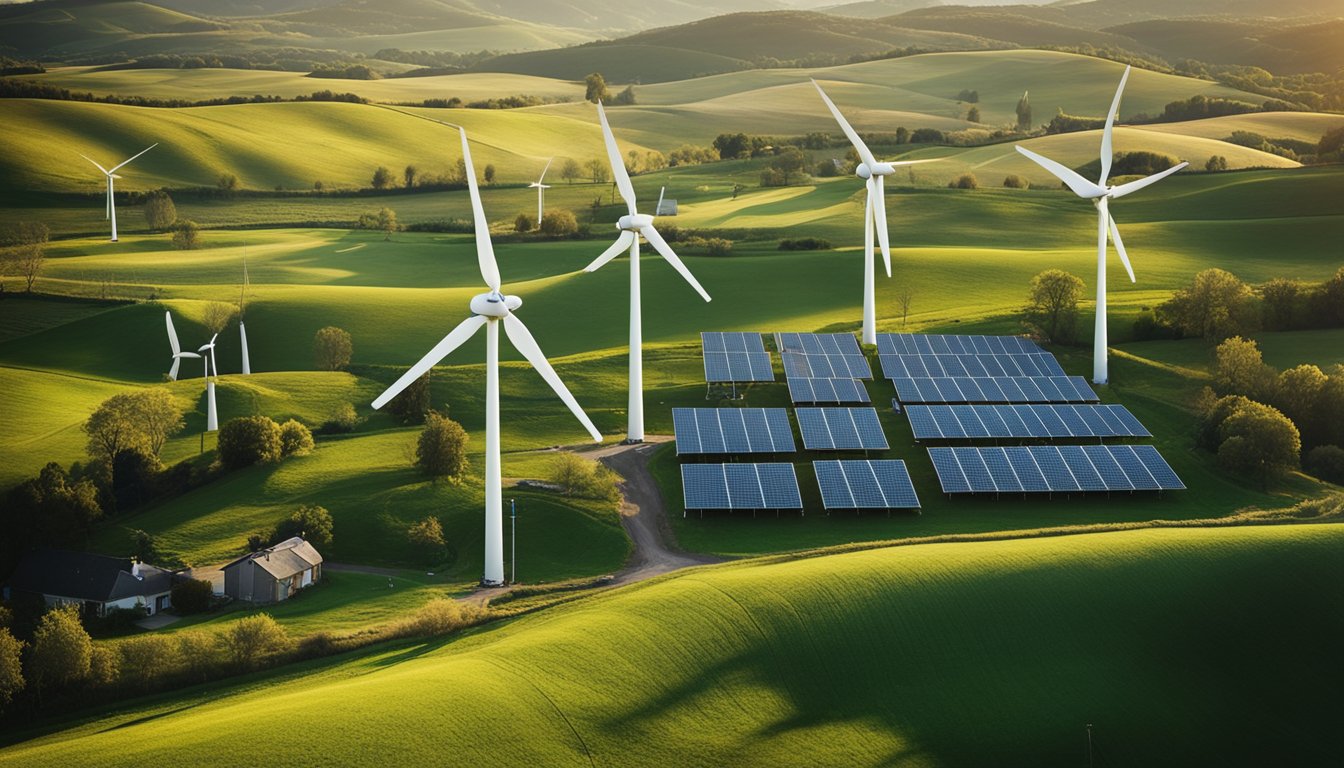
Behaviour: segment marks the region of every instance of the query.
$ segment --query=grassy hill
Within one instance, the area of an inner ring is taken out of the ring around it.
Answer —
[[[1183,56],[1212,63],[1249,65],[1265,68],[1277,74],[1301,72],[1334,72],[1344,65],[1344,18],[1306,24],[1272,23],[1215,19],[1187,20],[1154,19],[1111,27],[1106,31],[1130,38],[1173,59]]]
[[[715,567],[573,603],[448,642],[386,649],[267,680],[205,687],[128,706],[0,750],[0,763],[31,766],[163,761],[245,765],[254,758],[236,747],[243,736],[322,708],[329,728],[293,730],[268,748],[274,756],[322,763],[374,758],[412,764],[441,760],[445,743],[462,762],[629,765],[666,763],[669,756],[694,764],[826,762],[859,765],[1069,764],[1086,756],[1085,724],[1092,723],[1095,759],[1112,764],[1179,765],[1210,761],[1225,765],[1329,762],[1341,675],[1333,654],[1344,632],[1340,591],[1283,586],[1325,584],[1336,578],[1344,531],[1334,525],[1222,529],[1148,530],[1028,540],[900,547],[786,562]]]

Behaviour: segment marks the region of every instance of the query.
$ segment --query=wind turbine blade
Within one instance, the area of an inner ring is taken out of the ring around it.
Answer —
[[[1095,198],[1106,194],[1105,188],[1086,179],[1071,169],[1057,162],[1044,157],[1017,144],[1016,150],[1050,172],[1056,177],[1062,181],[1079,196],[1085,198]]]
[[[95,161],[81,153],[80,156],[97,167],[101,171],[106,175],[111,173],[108,170]]]
[[[868,165],[875,165],[877,161],[866,145],[817,82],[814,78],[812,82],[843,131],[860,156],[861,160]]]
[[[113,167],[108,173],[115,173],[115,171],[128,164],[149,151],[158,145],[157,141],[156,143],[150,146],[118,165]]]
[[[214,371],[214,375],[217,380],[218,376],[218,371],[215,353],[215,347],[213,343],[210,347],[209,358],[210,368]]]
[[[171,381],[176,381],[178,374],[181,361],[181,358],[174,356],[170,371],[167,373]]]
[[[658,212],[661,211],[665,193],[665,186],[660,187],[660,192],[657,204],[655,210],[655,215],[658,215]]]
[[[540,349],[535,340],[523,323],[515,315],[507,314],[503,319],[505,331],[514,347],[518,349],[567,406],[596,442],[602,442],[602,435],[596,428],[555,371]]]
[[[1108,224],[1111,237],[1117,252],[1125,268],[1132,283],[1137,281],[1117,226],[1113,218],[1107,211]]]
[[[627,173],[617,144],[606,117],[603,105],[599,101],[597,108],[604,136],[605,144],[615,181],[622,197],[626,202],[631,215],[637,214],[636,197],[631,182]]]
[[[868,180],[868,192],[878,241],[883,258],[887,276],[891,278],[891,262],[889,240],[885,207],[884,188],[884,176],[874,176]]]
[[[625,229],[620,235],[614,243],[596,259],[583,270],[586,272],[593,272],[600,268],[613,259],[622,252],[628,249],[636,236],[634,232]]]
[[[1104,186],[1108,180],[1113,158],[1112,143],[1112,132],[1113,124],[1116,118],[1123,91],[1130,72],[1130,66],[1126,66],[1105,121],[1102,139],[1100,156],[1101,166],[1101,171],[1098,184]]]
[[[499,291],[501,281],[498,268],[489,234],[488,223],[484,214],[465,129],[459,127],[465,169],[473,211],[473,219],[479,266],[484,281],[492,290]]]
[[[1110,193],[1110,198],[1119,198],[1139,190],[1181,170],[1188,165],[1188,162],[1183,162],[1166,170],[1138,180],[1119,185],[1113,188]]]
[[[687,267],[657,231],[651,226],[642,227],[640,232],[659,254],[663,256],[673,267],[697,292],[706,302],[710,302],[711,298]]]
[[[372,403],[373,409],[379,409],[413,382],[418,379],[449,354],[473,336],[487,321],[483,316],[473,315],[462,322],[448,334]]]
[[[939,162],[943,158],[932,158],[928,159],[923,159],[887,162],[887,164],[892,166],[894,168],[899,167],[910,166],[918,164],[935,162]]]
[[[175,356],[181,353],[180,343],[173,324],[170,311],[166,311],[165,316],[168,335],[172,352]]]
[[[547,160],[548,161],[543,170],[536,183],[540,186],[541,185],[548,170],[553,161],[553,157]]]

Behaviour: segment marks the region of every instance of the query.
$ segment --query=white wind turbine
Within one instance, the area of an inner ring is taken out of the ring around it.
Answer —
[[[206,382],[207,408],[207,421],[206,432],[218,431],[218,417],[216,404],[215,385],[218,375],[217,366],[215,362],[215,347],[218,333],[215,333],[207,344],[203,345],[198,349],[204,361],[204,375]],[[212,367],[214,371],[214,379],[211,376]]]
[[[165,315],[167,332],[172,355],[172,364],[168,375],[171,380],[176,382],[182,358],[201,358],[200,354],[188,351],[181,351],[180,343],[172,320],[170,311],[166,311]]]
[[[249,282],[245,255],[243,261],[243,279],[240,293],[239,312],[239,328],[241,343],[241,353],[242,375],[249,375],[251,371],[247,338],[244,320],[246,301],[246,294]]]
[[[864,217],[865,246],[864,297],[862,340],[863,344],[876,344],[874,230],[881,250],[887,275],[891,277],[891,263],[884,194],[884,178],[894,173],[896,168],[926,162],[933,160],[921,160],[890,162],[879,162],[817,82],[812,80],[823,100],[860,157],[860,161],[855,170],[856,175],[865,181],[867,189]]]
[[[474,297],[470,303],[471,316],[456,327],[372,403],[375,409],[380,408],[474,335],[482,326],[486,327],[487,359],[486,365],[485,538],[485,564],[483,584],[492,586],[504,583],[502,503],[499,410],[499,328],[501,324],[514,347],[526,358],[589,432],[595,442],[601,442],[602,437],[554,370],[525,326],[512,312],[522,305],[520,297],[502,294],[500,276],[481,202],[465,130],[459,127],[472,207],[479,268],[489,291]]]
[[[106,176],[106,206],[105,217],[111,220],[111,242],[117,242],[118,240],[114,194],[114,179],[121,178],[115,172],[147,152],[157,146],[157,142],[144,150],[110,169],[105,168],[95,161],[81,154],[81,156],[97,167]]]
[[[617,145],[606,118],[602,105],[598,102],[597,106],[609,159],[617,186],[628,207],[628,214],[619,218],[616,227],[621,233],[613,244],[584,270],[588,272],[596,271],[628,248],[630,256],[630,295],[628,417],[627,442],[642,442],[644,437],[642,377],[642,351],[640,257],[639,236],[643,236],[699,294],[707,303],[712,299],[653,226],[654,216],[637,213],[636,197]]]
[[[544,214],[544,191],[551,187],[543,183],[544,178],[554,158],[550,158],[547,163],[537,181],[529,184],[529,188],[536,188],[538,193],[538,204],[537,225],[539,228]]]
[[[1066,166],[1037,154],[1019,145],[1017,151],[1052,173],[1080,197],[1092,200],[1098,214],[1098,248],[1096,314],[1094,340],[1094,362],[1093,383],[1104,384],[1108,382],[1106,291],[1106,258],[1108,233],[1131,281],[1135,281],[1134,273],[1115,222],[1109,212],[1109,200],[1122,197],[1152,184],[1186,167],[1188,163],[1182,162],[1164,171],[1127,183],[1111,186],[1107,182],[1112,163],[1112,128],[1117,115],[1122,93],[1130,71],[1127,65],[1105,121],[1100,148],[1100,177],[1095,184]]]

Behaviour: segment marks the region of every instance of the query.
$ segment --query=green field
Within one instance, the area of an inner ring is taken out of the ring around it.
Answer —
[[[395,760],[404,764],[438,763],[449,744],[455,761],[545,764],[661,765],[673,754],[687,764],[816,763],[860,765],[1073,764],[1086,758],[1085,724],[1092,724],[1097,762],[1143,765],[1329,763],[1341,675],[1334,658],[1344,610],[1340,590],[1311,587],[1337,581],[1344,530],[1330,524],[1226,529],[1150,530],[1025,540],[898,547],[787,562],[712,568],[580,601],[449,642],[391,648],[306,667],[278,679],[203,687],[110,710],[0,752],[0,763],[26,766],[174,761],[244,766],[256,760],[237,744],[280,720],[300,720],[320,707],[326,727],[289,729],[284,750],[314,763]]]

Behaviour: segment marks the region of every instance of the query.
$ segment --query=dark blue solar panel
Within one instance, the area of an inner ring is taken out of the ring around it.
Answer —
[[[1174,490],[1185,489],[1184,485],[1166,461],[1153,446],[1147,445],[1128,446],[1144,465],[1149,472],[1159,484],[1161,488]]]
[[[978,406],[966,406],[972,408],[985,426],[991,438],[1006,438],[1011,437],[1013,433],[1003,418],[1001,413],[1007,406],[976,405]]]
[[[781,408],[764,409],[760,408],[673,408],[673,415],[678,455],[702,454],[792,452],[795,448],[786,410]]]
[[[939,479],[942,490],[946,493],[969,493],[972,489],[951,448],[932,447],[927,450]]]
[[[931,415],[943,437],[956,439],[965,438],[966,434],[952,407],[944,405],[929,406]]]
[[[1023,447],[1008,447],[1003,450],[1024,491],[1029,492],[1046,492],[1051,490],[1050,484],[1046,480],[1035,460],[1030,449]]]
[[[673,408],[674,431],[676,442],[677,455],[702,453],[700,439],[694,409],[682,408]]]
[[[1030,406],[1032,412],[1042,424],[1045,432],[1035,436],[1056,437],[1070,437],[1074,434],[1052,407],[1045,405]]]
[[[731,408],[715,409],[724,437],[725,450],[730,453],[747,453],[751,451],[750,442],[746,432],[745,425],[740,409]]]
[[[1128,431],[1116,432],[1102,415],[1102,410],[1098,406],[1088,405],[1073,406],[1069,405],[1057,405],[1056,410],[1062,414],[1066,412],[1075,414],[1082,421],[1082,425],[1086,432],[1082,433],[1099,437],[1116,436],[1128,436]],[[1067,424],[1068,419],[1064,417]]]
[[[699,510],[714,509],[732,509],[722,464],[684,464],[681,468],[684,498],[686,508]]]
[[[1021,492],[1023,488],[1003,449],[995,447],[979,449],[979,454],[988,469],[997,491],[1002,492]]]
[[[839,461],[814,461],[813,466],[821,493],[824,507],[828,509],[854,509],[856,506],[846,478]]]
[[[1129,446],[1110,446],[1108,452],[1109,456],[1115,461],[1123,474],[1136,490],[1158,490],[1161,486],[1153,477],[1144,464]]]
[[[802,509],[803,505],[795,472],[793,465],[788,463],[764,463],[755,465],[764,497],[764,509]]]
[[[767,424],[775,452],[794,452],[796,448],[786,409],[781,408],[764,409]]]
[[[804,447],[810,450],[885,450],[889,447],[874,408],[800,408],[796,411],[804,440]]]
[[[1108,446],[1097,445],[1082,446],[1083,451],[1089,458],[1109,490],[1131,490],[1136,487],[1127,476],[1127,474],[1117,462]],[[1140,465],[1139,469],[1147,476]]]
[[[724,341],[723,334],[718,332],[701,332],[702,342],[702,347],[705,352],[721,352],[726,351]]]
[[[921,440],[939,438],[943,436],[934,418],[931,406],[910,406],[905,412],[911,424],[913,435],[916,440]]]
[[[974,448],[953,448],[954,455],[967,479],[973,492],[995,492],[997,488],[989,471],[980,455],[978,450]]]
[[[723,464],[729,496],[733,509],[762,509],[766,508],[763,495],[762,485],[756,469],[756,465],[750,464]]]
[[[1104,406],[1110,415],[1117,419],[1127,427],[1132,435],[1142,437],[1151,437],[1151,433],[1124,407],[1119,405],[1108,405]]]
[[[727,453],[727,444],[718,418],[717,409],[694,409],[701,445],[701,453]]]
[[[1017,438],[1033,436],[1032,432],[1016,409],[1023,406],[1004,405],[996,410],[1009,432],[1009,436]]]
[[[1080,487],[1086,491],[1107,490],[1108,486],[1080,446],[1059,446],[1058,451],[1073,474]]]
[[[875,460],[866,462],[876,478],[889,508],[908,509],[916,509],[921,506],[904,461],[898,460]]]
[[[1050,491],[1057,492],[1069,492],[1081,490],[1079,484],[1057,449],[1052,446],[1039,446],[1028,449],[1042,473]]]
[[[960,423],[968,438],[985,438],[989,436],[989,431],[981,421],[978,415],[972,407],[953,407],[955,416]]]

